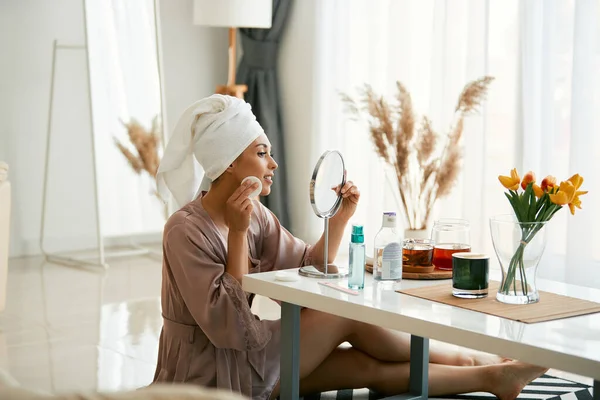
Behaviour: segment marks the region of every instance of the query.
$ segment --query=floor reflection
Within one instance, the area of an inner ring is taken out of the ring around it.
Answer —
[[[0,367],[7,371],[25,387],[50,392],[62,392],[74,390],[113,390],[137,388],[149,384],[153,377],[157,352],[157,345],[161,327],[160,292],[161,269],[159,261],[144,257],[114,261],[107,271],[85,270],[45,263],[40,257],[10,260],[6,310],[0,314]]]

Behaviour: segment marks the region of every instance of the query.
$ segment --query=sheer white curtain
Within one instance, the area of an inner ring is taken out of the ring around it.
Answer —
[[[384,166],[377,158],[365,124],[353,122],[344,111],[338,92],[356,94],[355,89],[365,83],[372,85],[377,92],[394,96],[396,79],[402,81],[411,93],[416,111],[430,117],[437,133],[446,133],[459,94],[465,83],[484,75],[495,76],[481,114],[468,118],[463,136],[464,158],[458,183],[450,196],[436,205],[435,217],[462,217],[471,221],[473,249],[493,253],[488,225],[490,215],[512,212],[496,177],[516,166],[522,174],[532,168],[540,179],[548,173],[564,180],[577,171],[586,178],[585,187],[591,192],[584,197],[583,209],[574,217],[563,209],[549,228],[550,239],[540,270],[541,276],[600,287],[600,264],[599,235],[600,213],[595,206],[600,198],[599,140],[600,80],[597,76],[600,71],[600,8],[597,0],[451,0],[391,1],[331,0],[316,3],[316,74],[317,146],[312,150],[317,153],[327,148],[339,148],[345,156],[350,177],[360,185],[363,195],[356,219],[365,223],[368,246],[380,225],[381,211],[398,208],[392,191],[384,176]]]
[[[136,175],[115,145],[113,137],[117,138],[124,144],[130,144],[126,129],[121,123],[134,119],[150,130],[153,118],[161,113],[161,109],[154,10],[154,0],[119,1],[87,0],[88,29],[94,122],[96,141],[96,155],[98,170],[100,208],[102,230],[105,236],[114,236],[161,231],[164,224],[164,210],[160,201],[152,194],[154,190],[152,179],[146,174]],[[135,153],[135,148],[131,145],[129,149]]]

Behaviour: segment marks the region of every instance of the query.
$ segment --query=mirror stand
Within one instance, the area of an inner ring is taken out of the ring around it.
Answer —
[[[310,265],[301,267],[299,271],[300,275],[313,278],[328,279],[337,279],[346,277],[349,273],[347,271],[339,268],[334,264],[328,264],[328,246],[329,216],[324,216],[324,245],[323,264]]]

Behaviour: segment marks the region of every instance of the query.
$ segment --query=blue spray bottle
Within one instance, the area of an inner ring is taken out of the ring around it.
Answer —
[[[349,248],[349,264],[348,287],[355,290],[364,288],[366,254],[364,240],[363,226],[354,224],[352,228],[351,240]]]

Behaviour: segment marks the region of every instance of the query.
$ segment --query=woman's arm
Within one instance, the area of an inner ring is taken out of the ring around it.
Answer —
[[[243,275],[248,274],[248,247],[247,234],[246,232],[234,231],[230,230],[228,236],[227,264],[225,267],[226,272],[240,282],[241,282]]]
[[[228,236],[227,264],[225,267],[226,272],[232,276],[238,281],[241,282],[243,276],[249,272],[248,267],[248,247],[247,234],[253,209],[252,201],[248,197],[251,192],[257,187],[257,184],[248,181],[239,186],[227,201],[225,218],[229,229]]]

